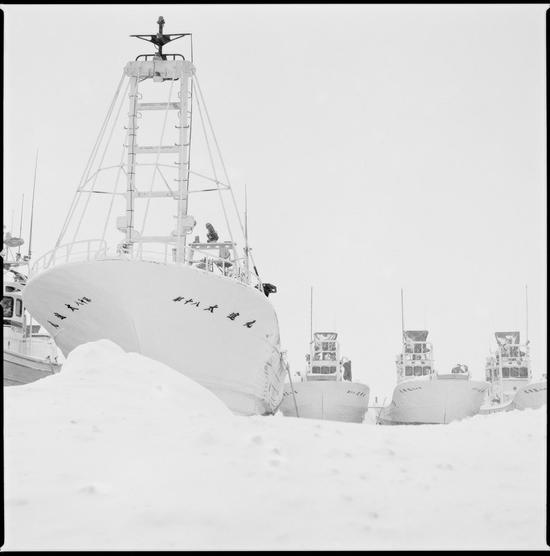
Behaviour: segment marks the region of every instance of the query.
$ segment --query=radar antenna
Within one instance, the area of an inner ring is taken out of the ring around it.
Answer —
[[[161,59],[166,60],[166,55],[163,54],[162,50],[163,46],[174,40],[187,36],[191,35],[191,33],[167,34],[163,34],[163,29],[165,22],[164,18],[160,16],[157,21],[159,28],[159,32],[155,35],[148,34],[134,35],[130,35],[131,37],[135,37],[146,41],[151,42],[156,46],[158,51],[157,54]]]

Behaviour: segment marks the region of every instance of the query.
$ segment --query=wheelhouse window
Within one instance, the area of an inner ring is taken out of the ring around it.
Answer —
[[[13,315],[13,309],[14,301],[13,297],[9,296],[4,296],[1,303],[3,308],[3,317],[6,318],[11,318]]]
[[[510,371],[511,377],[516,378],[520,377],[519,376],[519,369],[516,367],[512,367]]]
[[[405,375],[408,376],[413,376],[413,367],[411,366],[406,366],[405,371]]]
[[[423,375],[429,375],[430,373],[430,367],[428,366],[424,366],[423,369]]]
[[[503,367],[502,370],[502,377],[505,378],[509,378],[510,376],[510,369],[506,367]]]
[[[520,378],[528,378],[528,368],[526,367],[521,367],[519,370],[519,374]]]
[[[16,311],[16,316],[21,317],[22,315],[22,300],[20,299],[16,299],[16,304],[15,306],[16,308],[15,313]]]
[[[336,371],[336,367],[330,366],[313,366],[312,369],[312,373],[315,374],[334,374]]]
[[[420,366],[415,366],[414,369],[414,375],[417,376],[422,376],[422,367]]]

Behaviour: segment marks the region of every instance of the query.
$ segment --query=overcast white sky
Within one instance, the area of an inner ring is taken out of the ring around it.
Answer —
[[[439,372],[464,361],[480,380],[494,330],[525,330],[524,285],[529,285],[529,333],[535,378],[546,371],[546,278],[545,5],[454,5],[152,6],[33,6],[1,6],[5,12],[4,139],[4,223],[10,226],[13,210],[18,223],[22,192],[30,200],[36,148],[40,150],[39,173],[33,253],[36,257],[52,248],[125,62],[150,48],[127,35],[155,32],[158,15],[165,16],[165,32],[193,32],[197,71],[238,198],[248,184],[250,239],[262,278],[279,286],[272,299],[279,317],[282,339],[293,371],[302,369],[309,338],[309,287],[314,286],[314,329],[339,331],[343,353],[352,359],[353,378],[371,385],[372,396],[390,397],[395,381],[395,355],[400,349],[400,287],[405,289],[405,327],[429,329]]]

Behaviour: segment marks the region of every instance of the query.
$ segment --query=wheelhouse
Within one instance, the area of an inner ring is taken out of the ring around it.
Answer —
[[[409,380],[415,378],[431,376],[434,372],[433,359],[433,347],[431,343],[427,341],[428,331],[417,331],[407,330],[403,332],[403,344],[402,351],[397,357],[396,361],[398,381]]]
[[[337,340],[337,333],[331,332],[314,333],[310,348],[310,352],[306,357],[308,364],[306,375],[306,380],[336,380],[342,378],[339,343]]]
[[[495,332],[498,348],[486,358],[485,377],[490,384],[489,395],[493,401],[503,402],[512,398],[520,387],[530,382],[532,377],[528,344],[521,344],[519,330],[510,332]]]
[[[3,311],[3,325],[8,326],[23,327],[25,323],[25,314],[24,307],[21,295],[21,287],[15,283],[4,283],[3,290],[3,295],[1,303]]]

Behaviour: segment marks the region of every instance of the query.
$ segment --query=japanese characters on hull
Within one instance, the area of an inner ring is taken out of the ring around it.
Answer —
[[[200,301],[192,298],[186,298],[183,296],[179,296],[171,300],[175,302],[183,302],[184,305],[188,305],[197,308],[202,308],[203,311],[207,311],[213,314],[215,310],[220,309],[219,304],[209,305],[205,307],[200,307]],[[91,303],[93,300],[85,296],[75,300],[70,303],[65,303],[65,307],[73,313],[79,310],[79,306],[82,306]],[[239,312],[231,311],[225,316],[232,321],[239,322],[241,315]],[[65,320],[67,316],[56,311],[52,314],[57,320],[61,321]],[[250,328],[256,323],[256,319],[243,322],[242,326]],[[60,329],[60,325],[48,319],[48,323],[56,329]]]
[[[184,296],[179,296],[173,299],[174,302],[184,302],[184,305],[190,304],[192,306],[199,308],[200,302],[199,300],[195,300],[191,298],[186,299]],[[209,311],[212,315],[215,310],[220,307],[216,304],[214,305],[210,305],[202,309],[204,311]],[[226,317],[231,320],[234,321],[240,316],[240,312],[230,312]],[[251,328],[257,320],[252,320],[244,323],[243,326]]]

